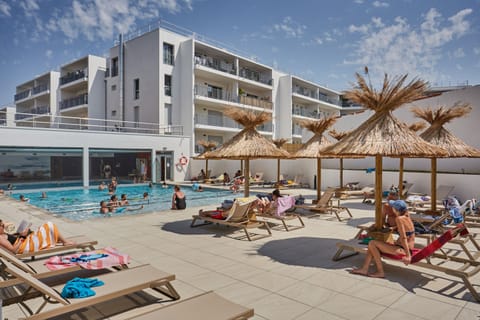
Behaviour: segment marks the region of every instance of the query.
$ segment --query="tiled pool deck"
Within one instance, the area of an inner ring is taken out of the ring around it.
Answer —
[[[368,319],[478,319],[480,315],[480,304],[474,301],[459,279],[412,266],[405,268],[402,264],[389,262],[386,266],[386,279],[376,279],[348,274],[347,269],[361,264],[363,257],[357,256],[336,262],[331,259],[336,251],[335,243],[339,240],[352,238],[358,230],[354,226],[373,220],[373,206],[354,199],[341,202],[352,211],[354,218],[343,222],[338,222],[334,216],[326,215],[319,218],[305,219],[306,228],[292,231],[272,230],[274,236],[251,242],[232,238],[243,234],[239,231],[232,234],[226,233],[229,229],[212,226],[196,228],[190,228],[191,216],[200,208],[189,208],[184,211],[169,211],[133,216],[104,218],[80,222],[73,222],[55,218],[40,210],[23,203],[0,196],[0,218],[5,221],[18,221],[28,218],[36,227],[44,220],[55,221],[65,235],[85,234],[99,241],[98,247],[114,246],[131,255],[133,265],[149,263],[162,270],[176,274],[177,279],[173,284],[183,299],[207,291],[212,290],[235,302],[255,309],[255,319],[281,320],[286,319],[353,319],[357,320]],[[74,313],[67,319],[110,319],[121,310],[132,308],[145,297],[139,295],[133,298],[123,297],[111,303],[106,303]],[[26,316],[17,304],[3,307],[3,316],[11,320]],[[314,195],[314,190],[288,190],[292,194]],[[471,281],[480,286],[480,279],[477,275]]]

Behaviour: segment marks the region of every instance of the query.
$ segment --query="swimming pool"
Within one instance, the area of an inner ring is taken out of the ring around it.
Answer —
[[[75,181],[61,181],[39,182],[33,182],[29,183],[27,182],[13,183],[15,182],[9,183],[14,187],[13,191],[20,190],[39,189],[46,188],[44,189],[51,188],[55,188],[76,187],[80,187],[84,184],[80,179]],[[8,183],[0,184],[0,189],[8,190]],[[120,180],[119,183],[124,184],[130,184],[133,182],[130,180]],[[91,184],[96,183],[95,181],[90,181]]]
[[[106,190],[101,191],[93,187],[89,189],[77,188],[42,190],[19,192],[15,192],[10,196],[18,200],[20,193],[30,199],[29,203],[35,206],[45,209],[55,215],[61,217],[76,221],[104,217],[99,211],[100,206],[99,203],[103,200],[108,201],[111,197]],[[161,185],[155,185],[151,188],[147,185],[119,185],[115,194],[120,198],[121,194],[126,194],[132,208],[144,205],[143,209],[136,211],[124,211],[111,214],[113,215],[129,215],[149,212],[169,210],[171,207],[171,200],[173,192],[173,185],[163,189]],[[214,204],[219,204],[227,199],[232,199],[236,196],[229,191],[215,189],[205,188],[203,192],[195,192],[189,187],[183,187],[182,190],[186,194],[188,207],[203,206]],[[149,200],[143,200],[144,191],[149,193]],[[46,191],[47,195],[45,199],[41,198],[42,191]]]

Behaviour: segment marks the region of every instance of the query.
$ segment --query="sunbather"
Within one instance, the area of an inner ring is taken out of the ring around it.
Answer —
[[[36,232],[34,232],[29,229],[24,230],[17,235],[11,235],[6,233],[4,229],[5,225],[0,219],[0,246],[14,253],[37,252],[54,246],[58,243],[62,243],[64,245],[72,245],[74,243],[65,239],[60,233],[56,225],[51,222],[47,222],[40,226]]]
[[[271,200],[267,197],[263,197],[257,200],[256,207],[257,205],[257,211],[258,209],[261,213],[272,214],[270,215],[275,215],[278,205],[277,199],[281,197],[279,189],[275,189],[272,193],[272,200]]]
[[[351,273],[380,278],[384,278],[384,271],[381,259],[381,253],[383,253],[402,256],[402,260],[407,266],[411,261],[411,251],[414,247],[415,237],[415,232],[413,223],[408,212],[406,203],[402,200],[390,200],[389,203],[397,217],[396,218],[396,223],[398,228],[399,238],[394,244],[376,240],[371,240],[368,245],[368,249],[366,258],[362,267],[358,269],[354,269],[350,271]],[[369,266],[373,258],[377,271],[373,273],[369,273]]]

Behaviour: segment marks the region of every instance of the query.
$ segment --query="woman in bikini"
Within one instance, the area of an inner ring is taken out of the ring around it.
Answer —
[[[396,242],[392,244],[381,241],[375,240],[370,241],[368,245],[368,249],[366,258],[362,267],[358,269],[354,269],[350,271],[351,273],[380,278],[384,278],[384,271],[381,259],[381,253],[385,253],[395,255],[402,255],[402,260],[407,266],[411,261],[411,251],[414,247],[415,239],[415,235],[414,226],[408,212],[406,203],[402,200],[390,200],[389,204],[396,216],[395,220],[399,236]],[[369,266],[373,258],[377,271],[373,273],[369,273]]]

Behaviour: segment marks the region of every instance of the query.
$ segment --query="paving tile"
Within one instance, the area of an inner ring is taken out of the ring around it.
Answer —
[[[461,307],[451,304],[444,303],[443,301],[435,300],[423,297],[413,294],[405,294],[399,299],[391,305],[391,308],[400,311],[406,312],[410,314],[424,318],[442,320],[453,319],[459,314],[462,309]]]
[[[320,304],[331,297],[337,294],[337,292],[314,285],[306,282],[299,281],[295,283],[295,284],[277,292],[278,294],[297,301],[304,304],[314,307]]]
[[[317,309],[314,308],[294,319],[297,320],[318,320],[322,319],[335,320],[344,320],[344,318],[339,317],[330,313]]]
[[[275,294],[271,294],[256,301],[252,305],[256,314],[267,319],[276,320],[286,320],[295,319],[295,318],[311,309],[311,307]]]
[[[265,272],[253,275],[249,278],[245,279],[244,281],[252,285],[268,290],[272,292],[276,292],[292,285],[298,281],[295,279],[280,275],[267,271]]]
[[[346,295],[346,294],[339,293],[326,300],[316,307],[319,309],[328,312],[347,319],[365,320],[369,319],[373,319],[381,313],[386,309],[386,307],[366,300]]]
[[[254,302],[266,296],[271,294],[271,292],[267,290],[258,287],[252,286],[246,283],[242,282],[236,282],[232,284],[221,288],[216,290],[217,293],[226,298],[234,302],[242,305],[251,307]]]

